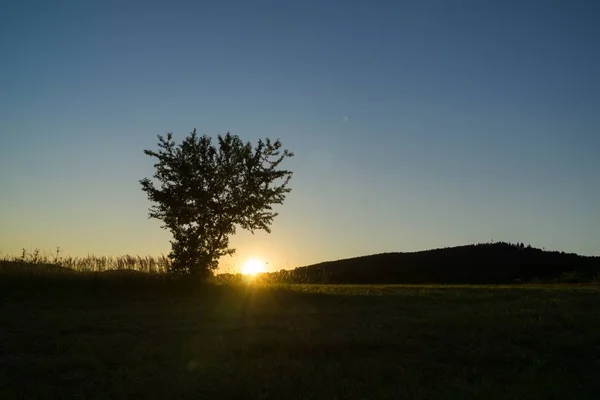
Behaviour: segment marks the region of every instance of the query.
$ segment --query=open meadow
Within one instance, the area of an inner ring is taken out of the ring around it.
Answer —
[[[2,1],[0,26],[0,400],[77,399],[122,400],[448,400],[600,400],[600,0],[252,1],[61,1]]]
[[[600,286],[477,286],[251,285],[204,285],[160,276],[100,274],[61,274],[50,277],[6,277],[0,280],[0,399],[66,398],[119,398],[362,399],[595,399],[600,398]]]

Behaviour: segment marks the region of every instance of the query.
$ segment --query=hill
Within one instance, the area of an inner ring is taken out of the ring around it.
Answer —
[[[282,271],[271,274],[270,279],[282,281],[310,283],[367,284],[417,284],[438,283],[461,284],[502,284],[518,282],[543,281],[560,281],[583,282],[595,279],[600,275],[600,257],[591,257],[555,251],[547,251],[520,244],[497,242],[438,249],[408,253],[384,253],[326,262],[297,268],[291,271]]]

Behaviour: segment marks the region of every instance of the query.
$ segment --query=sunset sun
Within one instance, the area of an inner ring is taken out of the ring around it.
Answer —
[[[250,259],[243,264],[241,270],[242,274],[247,275],[256,275],[265,271],[265,264],[260,260],[256,259],[252,258],[254,259]]]

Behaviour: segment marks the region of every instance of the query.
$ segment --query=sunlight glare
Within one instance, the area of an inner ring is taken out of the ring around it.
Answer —
[[[250,259],[244,263],[241,270],[242,274],[247,275],[256,275],[260,273],[265,272],[265,264],[261,261],[257,259],[251,258],[253,259]]]

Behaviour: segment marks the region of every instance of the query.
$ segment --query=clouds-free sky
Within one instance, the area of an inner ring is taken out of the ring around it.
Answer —
[[[239,255],[221,260],[221,265],[238,268],[240,260],[255,256],[268,261],[271,269],[289,268],[321,261],[389,251],[409,251],[496,240],[531,243],[536,246],[585,254],[600,254],[600,23],[600,3],[593,1],[491,1],[469,0],[378,1],[4,1],[0,19],[0,251],[16,254],[22,248],[61,249],[69,255],[167,254],[170,235],[147,217],[148,202],[137,180],[153,174],[152,161],[141,150],[156,147],[156,135],[172,131],[179,142],[194,129],[212,136],[230,131],[246,140],[277,136],[296,156],[286,166],[294,172],[292,191],[274,224],[272,235],[240,233],[231,241]]]

